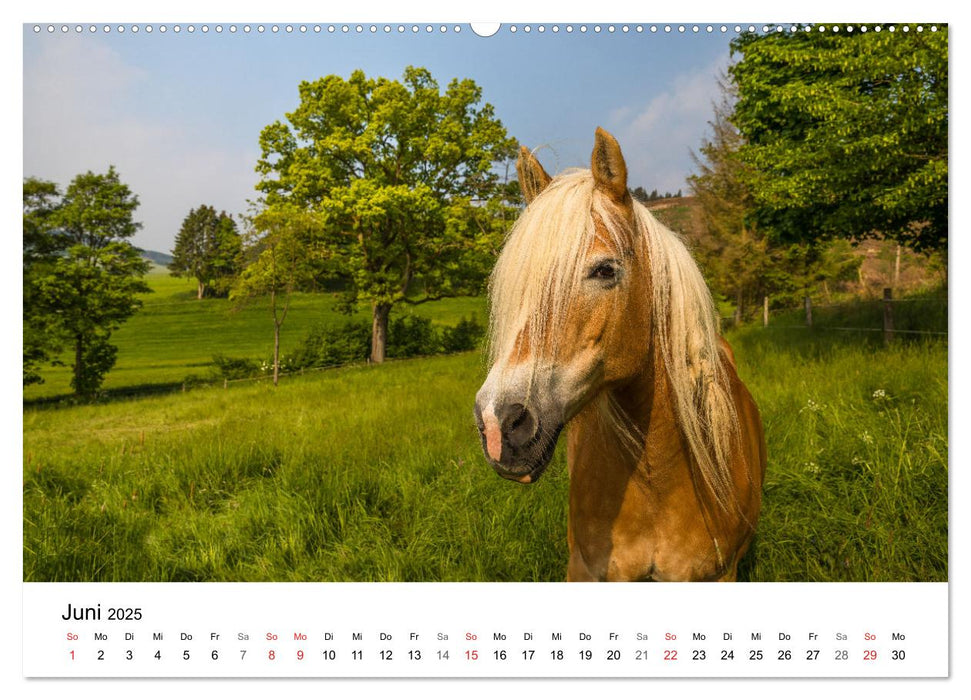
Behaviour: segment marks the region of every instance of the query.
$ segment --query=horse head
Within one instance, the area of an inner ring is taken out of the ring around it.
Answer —
[[[500,476],[524,483],[535,482],[549,464],[561,429],[607,387],[620,385],[644,370],[649,358],[651,299],[649,266],[646,262],[646,245],[627,185],[627,166],[616,139],[598,127],[589,170],[576,170],[551,178],[531,152],[523,146],[516,167],[527,206],[510,232],[492,275],[490,286],[490,371],[476,398],[475,415],[487,459]]]

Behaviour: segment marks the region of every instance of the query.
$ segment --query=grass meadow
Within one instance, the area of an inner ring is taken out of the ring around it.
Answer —
[[[557,581],[565,578],[568,476],[562,446],[540,483],[527,487],[502,480],[484,463],[472,417],[472,401],[486,370],[477,352],[323,371],[285,378],[276,388],[268,380],[107,400],[88,405],[26,399],[23,416],[24,577],[30,581]],[[761,409],[770,453],[763,510],[754,546],[740,568],[743,581],[946,581],[948,574],[948,395],[946,339],[903,339],[886,347],[864,335],[801,329],[745,327],[729,332],[741,372]],[[270,331],[265,309],[251,309],[228,317],[228,303],[197,302],[168,278],[155,281],[156,295],[116,338],[121,348],[115,386],[142,385],[182,378],[195,365],[201,374],[214,352],[262,354]],[[321,319],[320,301],[308,295],[295,303],[291,338]],[[482,300],[455,300],[424,312],[451,323],[474,310],[484,319]],[[65,392],[49,379],[43,392]]]
[[[209,379],[214,354],[269,360],[273,353],[273,323],[268,301],[259,298],[239,307],[225,298],[196,299],[196,281],[172,277],[165,268],[156,267],[145,277],[153,292],[140,296],[143,307],[112,335],[112,342],[119,347],[118,361],[106,377],[102,390],[109,394],[141,389],[150,390],[183,383],[187,379]],[[284,354],[296,346],[314,326],[321,324],[342,324],[350,318],[370,318],[370,309],[363,306],[351,317],[336,311],[337,295],[329,293],[295,293],[282,330],[282,346]],[[462,297],[433,302],[410,309],[403,307],[394,311],[429,316],[439,323],[454,325],[462,318],[475,315],[483,324],[488,316],[485,299]],[[63,359],[64,365],[45,370],[43,384],[26,387],[25,401],[46,400],[71,394],[71,358],[69,352]]]

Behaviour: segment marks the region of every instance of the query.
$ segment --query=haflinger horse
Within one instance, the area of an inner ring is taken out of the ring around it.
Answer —
[[[626,163],[615,137],[597,128],[590,170],[573,170],[552,179],[529,150],[522,148],[516,168],[527,205],[508,235],[490,281],[490,371],[476,398],[475,414],[487,460],[500,476],[525,484],[535,483],[550,462],[560,431],[569,423],[567,445],[569,475],[568,580],[732,581],[753,536],[760,510],[766,451],[759,410],[737,374],[733,352],[719,334],[719,321],[707,286],[681,238],[660,224],[628,191]]]

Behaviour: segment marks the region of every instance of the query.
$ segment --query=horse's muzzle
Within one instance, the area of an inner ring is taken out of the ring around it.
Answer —
[[[475,416],[486,458],[497,473],[504,478],[524,483],[534,483],[547,467],[553,455],[562,424],[550,415],[542,416],[534,409],[517,402],[503,403],[494,409],[492,404],[483,409],[477,401],[475,408]]]

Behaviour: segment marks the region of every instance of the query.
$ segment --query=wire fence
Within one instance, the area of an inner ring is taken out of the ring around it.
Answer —
[[[231,386],[257,382],[273,382],[273,373],[271,369],[252,376],[231,378],[214,376],[195,376],[182,380],[104,389],[95,398],[112,400],[160,394],[183,393],[194,389],[220,387],[227,389]],[[371,367],[371,362],[367,360],[310,367],[287,371],[280,371],[277,376],[280,379],[329,370]],[[36,407],[69,403],[76,400],[75,395],[55,395],[26,400],[23,405]],[[441,353],[436,355],[418,355],[405,358],[385,358],[384,365],[406,360],[444,356]]]
[[[948,300],[944,298],[917,298],[893,299],[891,289],[885,289],[883,299],[861,300],[836,304],[815,304],[806,296],[803,307],[770,308],[769,298],[764,298],[760,324],[765,330],[786,329],[812,329],[843,332],[882,333],[884,341],[889,344],[897,335],[943,337],[948,336]],[[271,368],[256,375],[232,378],[215,376],[186,378],[185,380],[116,388],[103,391],[104,398],[124,398],[149,394],[183,392],[195,388],[237,385],[245,383],[274,381]],[[290,377],[329,370],[370,366],[369,361],[338,363],[278,372],[278,378]],[[30,400],[31,405],[59,403],[65,400],[65,395]],[[728,328],[742,325],[742,320],[736,316],[721,316],[722,326]],[[441,356],[441,354],[412,356],[407,358],[387,358],[384,363],[391,363],[407,359]],[[860,321],[860,325],[853,325],[854,320]],[[744,324],[751,325],[751,318]]]
[[[188,388],[202,386],[216,386],[221,385],[227,389],[231,384],[272,381],[274,377],[272,367],[257,375],[230,379],[226,378],[202,379],[192,382],[182,382],[182,391],[186,391]],[[329,370],[368,367],[373,364],[370,360],[331,364],[286,371],[280,371],[276,374],[278,379]],[[411,355],[407,357],[395,358],[385,358],[382,364],[392,364],[400,361],[436,357],[443,357],[442,353],[425,355]]]
[[[814,304],[807,296],[802,307],[771,309],[771,315],[783,321],[771,323],[769,299],[765,298],[763,302],[762,326],[767,329],[794,329],[809,328],[845,332],[882,333],[885,341],[889,342],[898,334],[908,335],[947,336],[949,331],[923,328],[903,327],[913,324],[916,317],[920,324],[935,323],[946,328],[948,299],[944,298],[917,298],[893,299],[891,289],[885,289],[883,299],[863,300],[834,304]],[[258,375],[231,379],[223,378],[200,379],[190,383],[184,381],[181,386],[182,392],[197,386],[222,386],[226,388],[233,384],[272,381],[273,375],[271,370]],[[343,368],[370,366],[370,361],[364,362],[342,363],[279,372],[277,377],[281,378]],[[843,321],[855,318],[871,320],[879,315],[880,325],[834,325],[826,319]],[[424,355],[407,358],[387,358],[384,363],[391,363],[403,360],[441,355]],[[912,310],[904,314],[893,310],[898,305],[910,305]],[[737,318],[730,316],[721,319],[729,325],[737,323]],[[801,316],[805,319],[801,324],[790,322]],[[937,317],[927,313],[928,308],[939,313]]]
[[[769,297],[764,297],[761,316],[762,327],[766,329],[813,329],[865,333],[881,333],[885,342],[890,343],[896,335],[915,336],[948,336],[948,300],[944,298],[916,298],[894,299],[890,288],[884,290],[883,299],[859,300],[835,304],[814,304],[810,297],[805,297],[803,306],[770,309]],[[741,319],[737,316],[722,317],[723,327],[741,326]]]

